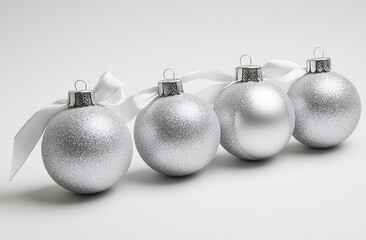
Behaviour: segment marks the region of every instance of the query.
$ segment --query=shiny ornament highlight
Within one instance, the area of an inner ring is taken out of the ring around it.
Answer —
[[[91,91],[70,92],[69,103],[69,108],[57,114],[50,122],[46,128],[42,142],[42,155],[44,164],[49,174],[58,184],[67,189],[74,192],[84,194],[90,194],[100,192],[106,190],[119,181],[128,169],[132,158],[132,139],[126,124],[112,111],[102,106],[92,105]]]
[[[264,159],[272,156],[279,152],[288,142],[293,132],[295,123],[295,117],[293,108],[291,102],[286,93],[272,84],[262,80],[261,70],[261,66],[246,65],[237,67],[236,74],[237,81],[224,89],[217,99],[215,103],[214,109],[219,119],[221,128],[221,144],[227,151],[236,156],[248,160],[255,160]]]
[[[358,123],[361,112],[361,105],[360,98],[356,89],[351,82],[344,77],[334,72],[330,72],[330,59],[322,57],[308,60],[308,74],[303,77],[293,84],[289,90],[288,94],[292,101],[295,110],[296,118],[296,124],[294,133],[294,137],[302,143],[308,146],[316,148],[325,148],[332,147],[340,143],[349,137],[355,129]]]
[[[185,176],[196,172],[200,170],[210,163],[218,149],[220,138],[220,132],[219,123],[216,115],[212,109],[204,101],[197,97],[189,94],[183,93],[182,85],[179,79],[172,79],[170,80],[164,80],[159,82],[159,96],[145,107],[137,116],[134,128],[134,137],[137,150],[144,161],[153,169],[163,174],[171,176]]]

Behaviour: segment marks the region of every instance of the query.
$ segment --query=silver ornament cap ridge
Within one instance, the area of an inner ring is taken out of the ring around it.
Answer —
[[[243,65],[245,66],[240,66],[236,68],[236,81],[243,82],[247,82],[252,81],[257,82],[262,81],[262,73],[261,66],[257,65]]]
[[[82,80],[77,80],[75,83],[75,89],[77,90],[69,91],[68,94],[68,107],[70,108],[77,107],[81,107],[86,106],[95,105],[95,103],[93,91],[89,90],[87,90],[87,84]],[[85,90],[78,90],[77,85],[78,82],[82,82],[84,84],[85,88]]]
[[[177,78],[175,78],[175,74],[173,70],[169,68],[163,72],[163,74],[164,80],[162,80],[158,82],[158,92],[159,96],[163,96],[164,97],[178,95],[184,92],[183,90],[183,86],[181,80]],[[173,75],[172,78],[168,79],[166,77],[166,72],[168,71],[172,72]]]
[[[257,82],[262,81],[262,73],[261,66],[257,65],[252,65],[252,60],[250,56],[246,54],[245,54],[241,56],[240,61],[239,61],[241,65],[237,67],[236,68],[236,81],[241,82],[247,82],[252,81]],[[248,57],[250,62],[249,65],[244,65],[242,62],[242,61],[244,57]]]
[[[309,59],[307,61],[307,73],[315,73],[330,72],[331,70],[331,62],[330,58],[326,57],[324,57],[324,52],[322,48],[318,47],[316,49],[315,47],[313,54],[315,58]],[[318,49],[319,50],[323,53],[322,54],[321,57],[317,57],[316,53]]]

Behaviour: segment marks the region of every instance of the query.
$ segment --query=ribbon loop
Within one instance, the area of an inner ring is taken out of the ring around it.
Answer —
[[[265,64],[262,68],[262,73],[264,80],[269,82],[287,92],[288,90],[294,82],[306,74],[306,68],[288,60],[282,60],[274,59]],[[232,75],[218,70],[203,70],[201,71],[197,71],[186,75],[182,78],[182,82],[186,83],[190,81],[200,79],[204,79],[212,81],[217,83],[217,84],[204,89],[200,91],[195,94],[202,98],[206,101],[211,105],[213,105],[215,100],[221,92],[223,90],[228,87],[235,82],[236,78]]]
[[[305,68],[289,60],[279,60],[272,60],[265,64],[262,69],[264,80],[268,81],[285,91],[292,85],[294,81],[301,77],[306,73]],[[207,102],[208,104],[213,105],[215,100],[221,92],[223,90],[227,87],[236,82],[234,76],[219,70],[200,70],[184,75],[181,79],[182,83],[187,83],[196,80],[203,79],[211,81],[216,84],[205,88],[195,93],[198,96]],[[143,90],[127,98],[116,110],[125,122],[128,122],[132,119],[147,105],[158,96],[158,88],[154,86]]]

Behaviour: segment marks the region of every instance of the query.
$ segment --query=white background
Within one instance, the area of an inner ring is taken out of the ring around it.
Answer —
[[[293,139],[281,153],[269,160],[252,163],[237,159],[220,149],[212,164],[201,172],[190,177],[178,179],[163,177],[149,168],[135,152],[131,168],[122,181],[104,194],[85,197],[69,193],[53,182],[44,169],[38,145],[13,181],[8,181],[12,150],[12,138],[30,116],[40,108],[57,99],[64,98],[76,79],[83,78],[93,87],[102,73],[111,69],[124,82],[127,96],[143,88],[155,85],[165,68],[172,67],[178,76],[200,69],[214,68],[233,73],[241,54],[249,53],[257,65],[274,58],[289,59],[303,64],[316,46],[322,46],[332,60],[333,70],[349,78],[359,91],[364,107],[366,90],[365,78],[366,38],[365,1],[280,1],[197,1],[138,1],[30,1],[0,1],[0,77],[1,85],[0,144],[1,148],[0,175],[0,239],[244,239],[333,239],[366,239],[366,202],[365,113],[361,118],[358,128],[350,138],[338,147],[327,150],[313,150],[305,147]]]

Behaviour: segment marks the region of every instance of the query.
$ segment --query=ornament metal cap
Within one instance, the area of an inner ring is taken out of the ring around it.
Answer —
[[[74,91],[69,91],[68,94],[68,107],[70,108],[77,107],[81,107],[86,106],[95,105],[94,95],[92,91],[91,90],[87,90],[87,84],[82,80],[77,80],[74,85],[76,90]],[[77,85],[78,82],[82,82],[84,84],[85,88],[84,90],[78,90]]]
[[[245,54],[243,55],[242,55],[239,62],[240,62],[241,66],[236,67],[236,81],[241,82],[247,82],[252,81],[257,82],[262,81],[262,73],[261,66],[257,65],[252,65],[252,60],[250,56],[246,54]],[[245,65],[241,62],[244,57],[248,57],[250,62],[249,65]]]
[[[324,52],[322,48],[318,47],[314,49],[313,54],[315,58],[309,59],[307,61],[307,73],[318,73],[327,72],[331,71],[331,62],[330,58],[326,57],[324,57]],[[321,50],[322,54],[320,57],[316,55],[317,50]]]
[[[159,81],[158,84],[158,92],[159,96],[165,96],[163,97],[170,96],[179,95],[179,94],[184,92],[182,83],[180,79],[175,78],[175,74],[173,70],[169,68],[163,72],[163,74],[164,80]],[[173,75],[172,78],[168,79],[166,76],[166,72],[169,71],[171,71]]]

